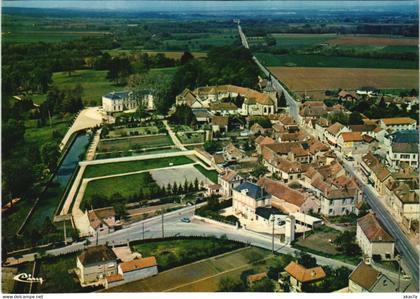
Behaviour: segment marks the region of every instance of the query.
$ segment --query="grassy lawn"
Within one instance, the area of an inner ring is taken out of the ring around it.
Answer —
[[[334,255],[339,253],[333,244],[329,242],[329,240],[333,241],[340,233],[339,231],[331,229],[332,230],[316,232],[311,234],[304,239],[302,237],[297,240],[296,244],[303,247],[309,247],[317,251],[322,252],[329,254]]]
[[[57,131],[64,136],[70,126],[70,122],[73,117],[74,116],[69,114],[62,117],[54,116],[52,118],[51,127],[49,122],[45,126],[38,128],[37,125],[37,120],[31,119],[25,121],[25,126],[26,128],[24,137],[26,142],[38,145],[40,146],[45,143],[51,140],[53,131]]]
[[[2,236],[11,236],[15,234],[23,222],[24,219],[29,212],[33,205],[33,202],[28,200],[24,200],[17,204],[10,212],[2,214]]]
[[[40,261],[40,265],[37,277],[41,277],[44,279],[44,283],[42,285],[36,284],[35,293],[69,293],[88,292],[93,290],[86,289],[81,287],[77,279],[75,274],[67,272],[76,267],[76,257],[79,253],[72,254],[64,255],[57,257],[51,257],[45,258]]]
[[[159,130],[156,126],[147,126],[143,127],[129,128],[124,128],[113,130],[109,132],[109,136],[110,138],[115,137],[127,136],[136,133],[140,135],[156,134],[160,131]]]
[[[80,83],[83,88],[83,93],[82,97],[84,104],[92,106],[91,104],[100,105],[101,103],[102,96],[111,91],[124,90],[124,87],[114,85],[114,84],[106,79],[107,71],[89,70],[77,70],[69,76],[67,72],[58,72],[53,74],[53,84],[60,88],[73,88]]]
[[[181,143],[185,144],[204,143],[204,133],[177,133],[177,136],[181,142]]]
[[[157,135],[153,136],[145,136],[133,137],[117,139],[105,139],[100,141],[98,147],[98,152],[111,152],[118,151],[137,150],[147,148],[159,147],[173,145],[171,138],[167,135]]]
[[[334,229],[327,227],[321,227],[314,232],[307,235],[305,239],[299,237],[293,246],[298,249],[319,255],[342,261],[351,264],[356,265],[362,260],[362,256],[348,256],[339,252],[335,247],[334,244],[330,243],[330,239],[332,241],[341,233]]]
[[[258,273],[267,271],[269,267],[277,262],[287,264],[288,256],[280,255],[273,256],[270,251],[254,247],[247,247],[242,249],[216,257],[203,260],[172,269],[159,273],[157,276],[134,282],[108,290],[106,291],[115,292],[160,292],[164,291],[179,292],[217,292],[219,288],[219,281],[225,277],[230,277],[236,280],[244,279],[249,273]]]
[[[166,271],[160,273],[156,276],[139,281],[133,282],[107,290],[111,292],[159,292],[167,290],[180,291],[218,291],[218,280],[225,275],[230,274],[238,277],[244,271],[255,267],[251,264],[254,260],[249,258],[256,255],[259,258],[271,259],[271,252],[258,248],[252,247],[248,247],[222,256],[204,260]],[[205,281],[204,285],[199,285],[198,281]],[[239,270],[231,270],[234,268],[239,268]],[[180,289],[183,285],[185,289]]]
[[[214,183],[217,183],[218,181],[218,175],[217,171],[213,170],[209,170],[205,169],[202,165],[197,164],[193,166],[209,179]]]
[[[201,259],[231,251],[242,247],[245,245],[243,244],[224,239],[210,238],[203,239],[180,239],[157,241],[143,243],[141,242],[132,246],[133,251],[136,251],[140,253],[144,256],[155,256],[159,265],[160,271],[166,270],[178,266],[190,263]]]
[[[131,172],[145,170],[160,168],[164,167],[181,165],[193,163],[194,161],[189,158],[185,156],[180,156],[174,157],[152,159],[136,161],[125,162],[111,163],[96,165],[92,165],[87,167],[84,173],[84,178],[89,178],[101,176]]]
[[[406,61],[390,59],[363,58],[332,56],[310,55],[276,55],[268,53],[256,53],[257,58],[261,61],[262,64],[269,66],[287,66],[310,67],[329,67],[352,68],[380,68],[403,69],[418,69],[418,61]]]
[[[134,152],[131,153],[131,155],[135,155],[137,156],[155,154],[164,153],[177,152],[181,151],[180,149],[169,146],[165,146],[167,147],[161,147],[154,149],[150,149],[138,150]],[[96,153],[95,155],[95,159],[104,159],[120,157],[122,156],[126,156],[125,153]]]
[[[173,131],[176,132],[195,131],[189,126],[187,125],[180,125],[169,123],[171,124],[169,124]]]
[[[88,183],[81,206],[83,206],[83,201],[90,202],[91,197],[94,195],[101,195],[109,197],[116,193],[120,193],[122,197],[127,198],[138,194],[140,189],[143,189],[144,194],[148,194],[151,187],[156,187],[156,182],[150,182],[148,178],[151,176],[147,173],[142,173],[124,176],[115,177],[95,180]]]

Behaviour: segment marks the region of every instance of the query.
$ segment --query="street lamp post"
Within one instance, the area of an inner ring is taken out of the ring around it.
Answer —
[[[273,214],[272,224],[273,222],[272,227],[272,252],[274,255],[274,227],[275,221],[275,217]]]

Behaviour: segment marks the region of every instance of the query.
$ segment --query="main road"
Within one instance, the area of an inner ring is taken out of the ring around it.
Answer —
[[[295,119],[298,124],[300,123],[299,107],[299,103],[293,98],[287,90],[269,70],[264,66],[260,62],[254,55],[253,59],[258,66],[265,75],[271,79],[272,86],[276,91],[285,95],[286,102],[289,107],[289,112],[291,116]],[[238,29],[242,44],[246,49],[249,49],[249,45],[246,37],[242,30],[241,26],[238,23]]]
[[[419,285],[419,253],[413,246],[399,226],[383,205],[381,201],[377,196],[372,187],[364,183],[355,172],[352,165],[344,161],[344,166],[346,170],[358,180],[362,187],[362,190],[369,205],[386,228],[389,231],[396,241],[396,246],[398,250],[402,255],[402,259],[414,279],[417,290]],[[290,114],[298,123],[300,122],[299,109],[299,103],[293,99],[293,98],[276,78],[271,73],[266,67],[261,64],[255,56],[252,57],[261,70],[272,80],[273,86],[278,92],[283,92],[285,95],[287,103],[290,108]],[[249,47],[246,36],[243,32],[241,27],[238,22],[238,29],[242,44],[245,48],[249,49]]]
[[[353,164],[343,160],[343,165],[347,172],[357,179],[365,196],[364,197],[369,205],[381,222],[396,241],[396,247],[402,257],[402,260],[412,276],[418,290],[419,282],[419,252],[414,247],[397,223],[378,197],[372,186],[368,185],[361,179],[359,174],[355,170]]]

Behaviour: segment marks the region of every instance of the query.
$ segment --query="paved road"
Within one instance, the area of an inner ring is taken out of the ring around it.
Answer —
[[[194,206],[173,212],[164,215],[164,237],[175,236],[214,236],[216,237],[225,236],[229,239],[247,243],[251,245],[271,250],[272,248],[272,237],[240,229],[234,227],[230,228],[225,225],[221,225],[206,223],[198,220],[194,220],[190,223],[183,223],[180,219],[184,217],[192,217],[194,213]],[[97,240],[93,237],[89,240],[94,244],[103,244],[107,243],[110,245],[127,243],[127,241],[140,240],[144,238],[158,238],[162,237],[162,218],[159,216],[144,221],[135,223],[130,227],[104,236],[100,236]],[[329,265],[333,267],[339,267],[343,266],[354,270],[354,266],[340,261],[320,256],[314,255],[321,265]],[[277,239],[275,243],[275,250],[287,254],[295,254],[298,250],[285,246]]]
[[[365,183],[356,172],[353,165],[343,160],[343,164],[346,170],[357,179],[362,187],[362,190],[369,205],[376,214],[385,227],[396,240],[396,248],[402,255],[402,260],[408,269],[414,279],[417,289],[419,285],[419,253],[413,246],[392,216],[384,206],[382,202],[378,197],[373,187]]]
[[[253,55],[253,59],[255,62],[264,73],[267,77],[270,77],[274,88],[277,92],[282,93],[285,95],[286,101],[289,107],[289,112],[292,117],[298,122],[296,123],[300,123],[299,107],[299,103],[292,97],[286,89],[268,69],[260,63],[258,59],[254,56]],[[249,47],[246,36],[245,36],[240,25],[238,25],[238,29],[242,43],[242,44],[245,48],[249,49]]]
[[[162,121],[166,128],[172,140],[176,147],[177,147],[183,151],[187,151],[188,150],[180,141],[176,135],[177,134],[173,132],[172,128],[168,125],[167,120],[164,120]]]

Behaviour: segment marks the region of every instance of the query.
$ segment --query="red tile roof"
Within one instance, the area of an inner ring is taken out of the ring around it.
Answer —
[[[308,269],[301,265],[293,261],[287,265],[285,269],[286,272],[288,273],[297,280],[301,282],[310,282],[314,281],[319,280],[325,277],[326,275],[322,267],[320,267],[320,266]]]
[[[389,234],[381,225],[374,214],[372,213],[368,213],[368,214],[357,220],[357,223],[370,242],[393,242],[394,240]]]
[[[155,257],[151,255],[151,257],[142,258],[133,260],[128,262],[124,262],[119,265],[123,273],[146,268],[157,266],[157,262]]]
[[[278,198],[286,201],[287,202],[300,207],[305,201],[303,194],[294,190],[290,188],[286,185],[268,178],[263,177],[258,180],[257,185],[266,188],[267,192]]]

